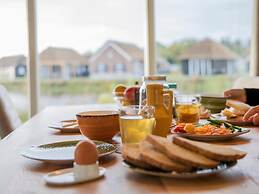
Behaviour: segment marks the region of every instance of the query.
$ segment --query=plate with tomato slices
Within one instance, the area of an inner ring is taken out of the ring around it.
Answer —
[[[201,124],[181,123],[178,124],[172,128],[171,132],[180,136],[195,140],[204,141],[215,141],[228,140],[233,138],[244,134],[250,132],[250,129],[244,128],[239,127],[231,124],[224,121],[218,120],[208,119],[207,121]]]

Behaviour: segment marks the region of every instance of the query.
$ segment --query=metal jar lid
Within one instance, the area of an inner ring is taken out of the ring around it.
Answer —
[[[162,75],[151,75],[147,76],[144,76],[142,77],[143,81],[148,81],[146,80],[151,81],[166,81],[166,76]]]

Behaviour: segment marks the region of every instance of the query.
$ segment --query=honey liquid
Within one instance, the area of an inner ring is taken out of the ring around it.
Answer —
[[[155,123],[155,118],[144,118],[141,116],[120,116],[120,130],[122,139],[122,143],[137,143],[145,139],[147,135],[151,134],[153,130]]]
[[[176,109],[177,123],[198,123],[199,121],[200,104],[176,104]]]

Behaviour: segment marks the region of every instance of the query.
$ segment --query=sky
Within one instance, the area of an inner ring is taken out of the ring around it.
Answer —
[[[37,0],[38,22],[38,46],[40,51],[49,46],[69,47],[74,49],[81,53],[98,49],[105,41],[110,39],[134,43],[143,48],[145,37],[145,0],[41,0]],[[250,39],[252,26],[252,0],[155,0],[155,19],[156,41],[168,45],[178,40],[186,38],[192,38],[201,39],[209,37],[218,40],[224,37],[246,41]],[[26,0],[0,0],[0,22],[1,26],[0,35],[0,57],[5,56],[19,54],[27,54],[27,27]]]

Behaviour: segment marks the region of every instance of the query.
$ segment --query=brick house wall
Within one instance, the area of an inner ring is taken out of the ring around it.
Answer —
[[[132,60],[129,60],[121,54],[111,46],[109,46],[105,48],[103,52],[93,60],[90,61],[90,74],[96,74],[101,73],[99,68],[103,63],[107,67],[105,72],[102,73],[116,73],[116,65],[118,70],[118,64],[122,64],[124,67],[123,72],[126,73],[132,73],[133,71],[133,65],[131,61]]]

